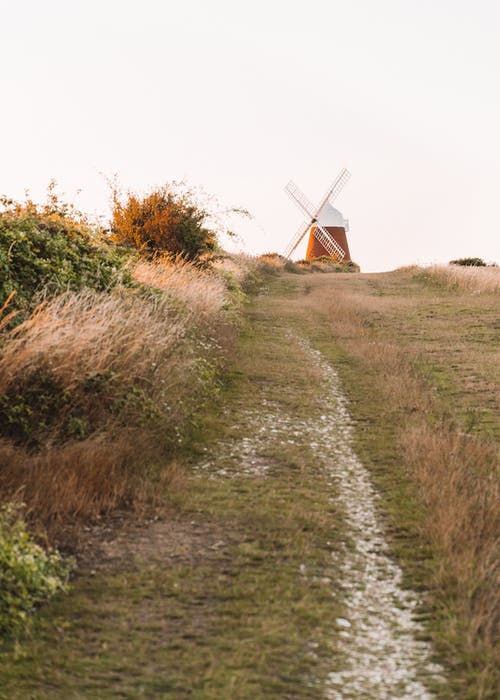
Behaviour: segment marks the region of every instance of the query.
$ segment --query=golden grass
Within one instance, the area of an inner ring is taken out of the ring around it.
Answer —
[[[132,267],[132,275],[134,279],[142,284],[162,290],[171,296],[182,301],[191,312],[204,318],[209,318],[219,314],[227,302],[227,290],[223,279],[212,272],[200,270],[192,263],[180,258],[175,258],[154,262],[140,261]]]
[[[257,273],[262,269],[264,260],[266,256],[257,257],[242,253],[226,255],[215,260],[212,266],[214,270],[225,275],[229,274],[240,284],[244,283],[246,278]]]
[[[152,381],[159,375],[164,379],[170,374],[172,364],[181,360],[172,358],[174,349],[186,331],[186,319],[174,313],[166,298],[144,300],[127,293],[102,293],[87,290],[79,292],[68,292],[37,308],[32,316],[12,331],[6,338],[0,359],[0,392],[5,392],[13,382],[40,369],[48,369],[64,389],[71,390],[84,379],[111,372],[126,382],[136,378]]]
[[[6,428],[0,447],[0,500],[23,499],[34,521],[58,538],[69,521],[91,519],[122,504],[141,501],[143,492],[151,488],[150,464],[161,462],[161,449],[170,453],[191,420],[195,408],[213,389],[213,378],[235,336],[224,311],[229,297],[223,278],[179,259],[165,263],[138,262],[131,272],[142,287],[138,289],[117,289],[104,293],[87,290],[65,293],[40,305],[28,319],[3,335],[0,356],[0,393],[10,401],[15,421],[20,410],[30,424],[28,435]],[[68,425],[82,429],[77,442]],[[41,384],[39,399],[36,388],[40,377],[51,380]],[[49,410],[46,393],[53,392]]]
[[[423,423],[407,427],[401,436],[406,462],[419,485],[421,496],[427,506],[426,535],[446,557],[440,575],[442,582],[451,581],[457,594],[462,618],[468,620],[468,643],[473,647],[479,638],[493,647],[498,630],[496,617],[500,600],[498,588],[498,554],[500,542],[500,488],[497,455],[493,447],[449,427],[438,430]]]
[[[106,435],[94,436],[85,440],[52,447],[35,454],[0,439],[0,500],[18,501],[26,504],[26,516],[32,528],[49,540],[72,546],[82,523],[94,522],[116,508],[126,506],[135,510],[153,506],[164,489],[180,478],[178,466],[164,463],[161,469],[154,467],[156,460],[161,461],[159,452],[140,430],[128,435],[124,430],[121,435],[116,435],[112,438]],[[136,469],[139,461],[142,469]]]
[[[450,289],[466,290],[471,292],[480,293],[498,293],[500,290],[500,267],[489,266],[485,267],[481,266],[469,266],[453,265],[435,265],[423,268],[415,268],[415,271],[419,271],[429,276]]]

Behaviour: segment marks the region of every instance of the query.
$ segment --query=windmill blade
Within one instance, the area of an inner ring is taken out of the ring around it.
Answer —
[[[345,256],[345,252],[342,248],[333,238],[327,230],[316,221],[313,228],[313,234],[315,237],[327,251],[331,257],[339,261],[340,262]]]
[[[284,252],[284,257],[289,259],[295,250],[301,242],[312,224],[303,221],[298,229],[296,233],[290,241],[286,248]]]
[[[331,202],[335,200],[351,176],[350,172],[344,167],[339,174],[325,194],[315,214],[315,218],[316,217],[325,204],[329,201]]]
[[[285,190],[290,197],[301,210],[304,213],[312,220],[316,217],[317,212],[313,205],[294,182],[291,180],[286,184]]]

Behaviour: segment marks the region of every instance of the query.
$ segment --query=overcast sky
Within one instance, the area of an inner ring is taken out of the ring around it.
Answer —
[[[447,261],[460,256],[478,256],[500,262],[500,3],[496,0],[139,0],[0,0],[1,126],[0,193],[19,197],[27,187],[39,198],[52,177],[70,197],[80,188],[79,206],[89,211],[108,213],[108,194],[103,176],[117,173],[123,186],[140,190],[182,177],[218,196],[223,202],[248,208],[256,218],[239,227],[247,252],[282,251],[302,219],[282,189],[292,177],[313,202],[318,199],[343,165],[353,176],[335,204],[350,221],[350,252],[367,272],[417,262]]]

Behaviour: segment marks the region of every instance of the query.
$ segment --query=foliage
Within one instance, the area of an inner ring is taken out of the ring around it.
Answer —
[[[88,287],[98,290],[108,289],[120,283],[130,283],[129,273],[124,269],[125,253],[106,242],[100,232],[91,226],[86,218],[69,205],[62,203],[50,189],[48,201],[42,205],[37,205],[29,199],[23,203],[0,197],[2,208],[0,215],[0,308],[9,300],[9,308],[21,313],[19,319],[35,306],[41,294],[53,296],[68,289],[77,290]]]
[[[303,259],[296,261],[292,261],[276,253],[267,253],[259,257],[259,261],[266,266],[268,271],[277,271],[282,270],[297,274],[301,274],[305,272],[359,272],[360,268],[358,264],[352,261],[343,261],[339,262],[329,256],[322,256],[309,260]]]
[[[469,257],[467,258],[462,258],[450,261],[449,264],[453,265],[468,266],[479,266],[483,267],[487,265],[481,258],[477,257]]]
[[[15,634],[22,630],[29,620],[29,616],[36,605],[48,599],[58,592],[66,591],[71,562],[64,562],[57,551],[46,551],[30,538],[19,512],[19,507],[9,504],[0,508],[0,635]]]
[[[117,190],[113,190],[112,239],[116,242],[134,247],[150,255],[161,253],[185,256],[189,260],[194,260],[214,250],[216,246],[216,234],[205,225],[209,217],[209,212],[197,204],[192,190],[181,191],[173,184],[154,188],[145,197],[129,191],[124,201]]]
[[[142,259],[128,269],[136,287],[99,292],[89,289],[69,291],[39,305],[29,317],[2,335],[0,362],[0,501],[13,500],[21,488],[30,512],[30,521],[60,542],[68,543],[77,527],[121,505],[141,506],[153,488],[152,472],[187,441],[206,405],[219,392],[221,371],[233,346],[242,294],[234,260],[230,269],[207,270],[181,259],[147,261]]]

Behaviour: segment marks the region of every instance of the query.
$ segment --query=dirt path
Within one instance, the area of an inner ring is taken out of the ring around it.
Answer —
[[[325,408],[322,423],[312,420],[309,435],[313,438],[329,473],[336,484],[347,522],[346,542],[340,568],[342,573],[341,586],[345,593],[345,617],[337,620],[343,642],[341,646],[345,655],[345,669],[329,674],[327,697],[337,700],[345,698],[363,698],[425,700],[431,697],[420,680],[424,675],[436,679],[442,670],[431,661],[432,650],[427,642],[417,641],[424,631],[412,618],[417,604],[416,594],[401,588],[402,572],[389,556],[389,547],[376,508],[377,496],[370,481],[369,474],[352,449],[352,422],[338,376],[334,369],[317,350],[313,349],[307,340],[298,338],[298,342],[321,373],[321,385]]]

